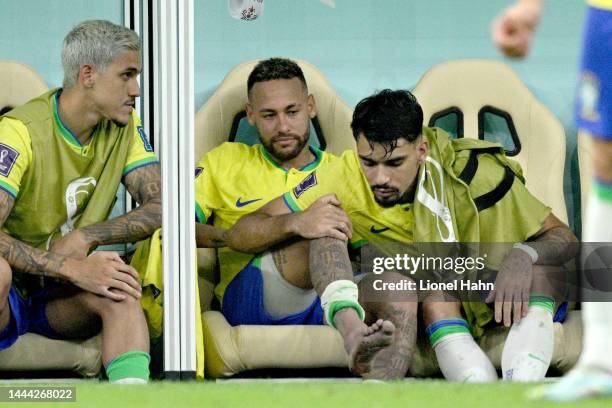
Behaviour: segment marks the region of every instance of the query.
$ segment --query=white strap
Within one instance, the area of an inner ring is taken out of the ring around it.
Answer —
[[[530,246],[526,244],[522,243],[514,243],[513,248],[521,250],[528,254],[532,260],[532,264],[536,264],[539,258],[539,256],[536,250]]]

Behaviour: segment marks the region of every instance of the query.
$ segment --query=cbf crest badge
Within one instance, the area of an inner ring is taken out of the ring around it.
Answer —
[[[317,181],[315,172],[313,172],[301,181],[299,185],[294,188],[294,194],[297,199],[300,195],[301,195],[307,190],[317,184]]]
[[[600,86],[598,78],[593,72],[585,71],[582,76],[580,83],[578,92],[579,114],[582,119],[592,122],[600,121],[600,116],[597,110],[598,103],[600,95]]]

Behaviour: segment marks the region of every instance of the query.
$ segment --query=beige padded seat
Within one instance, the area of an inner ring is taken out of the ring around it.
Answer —
[[[31,99],[49,90],[43,79],[30,67],[17,61],[5,60],[0,60],[0,109],[6,106],[16,107],[25,103]]]
[[[347,357],[340,334],[328,326],[239,326],[231,327],[221,313],[209,310],[215,280],[215,256],[213,250],[199,250],[199,276],[204,338],[206,376],[215,378],[232,376],[247,370],[278,368],[308,368],[347,367]],[[214,147],[227,140],[234,117],[243,110],[247,100],[246,91],[247,77],[257,61],[250,61],[237,66],[228,74],[215,93],[196,115],[196,158]],[[310,90],[316,97],[320,125],[326,138],[329,152],[338,153],[347,148],[354,148],[353,138],[349,127],[352,111],[339,97],[329,84],[312,65],[304,61],[297,61],[304,71]],[[578,356],[576,350],[580,350],[581,332],[580,315],[573,312],[565,325],[555,324],[555,352],[551,365],[560,372],[565,372],[574,364]],[[439,369],[432,350],[422,339],[409,370],[412,376],[439,375]],[[496,367],[500,367],[501,353],[507,330],[500,327],[487,333],[480,342]]]
[[[213,95],[197,113],[195,118],[196,144],[195,156],[197,162],[206,152],[228,140],[233,121],[237,114],[244,111],[247,100],[247,80],[248,76],[258,61],[249,61],[238,65],[229,72]],[[322,132],[326,135],[327,151],[338,154],[347,149],[355,149],[355,143],[350,128],[352,109],[340,97],[316,67],[305,61],[296,60],[302,69],[306,79],[310,93],[314,95],[316,101],[317,115]]]
[[[81,376],[90,377],[97,375],[101,366],[101,346],[100,335],[85,341],[63,341],[53,340],[31,333],[27,333],[19,338],[17,342],[8,349],[0,351],[0,371],[36,371],[63,370],[72,371]],[[15,107],[24,103],[48,90],[44,80],[31,68],[21,63],[14,61],[0,60],[0,109],[7,106]]]
[[[521,164],[525,175],[527,188],[538,198],[552,208],[555,215],[567,224],[567,213],[563,190],[563,179],[566,149],[565,134],[561,123],[530,91],[515,72],[504,63],[490,60],[466,59],[445,62],[435,66],[426,72],[413,91],[424,109],[424,121],[426,125],[433,115],[453,107],[458,108],[463,114],[463,137],[479,138],[479,113],[483,107],[492,107],[508,113],[512,118],[521,146],[521,152],[512,158]]]

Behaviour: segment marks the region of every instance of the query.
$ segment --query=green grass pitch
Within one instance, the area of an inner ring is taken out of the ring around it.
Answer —
[[[76,387],[76,402],[34,403],[0,403],[0,407],[7,406],[22,408],[51,406],[68,408],[85,407],[91,408],[156,407],[174,408],[185,407],[211,407],[215,408],[236,407],[283,407],[294,408],[305,407],[309,408],[328,407],[338,408],[417,407],[433,408],[438,407],[486,407],[490,408],[529,407],[537,408],[554,407],[612,407],[612,399],[600,399],[577,403],[562,404],[528,400],[525,395],[534,385],[503,383],[481,385],[449,383],[441,380],[425,380],[390,383],[367,383],[340,381],[281,382],[273,380],[252,382],[226,382],[222,383],[206,382],[155,382],[142,386],[120,386],[88,381],[65,384]],[[14,384],[19,387],[32,387],[41,385],[32,383],[24,384]],[[59,387],[63,384],[54,382],[50,387]],[[5,382],[0,387],[13,386]]]

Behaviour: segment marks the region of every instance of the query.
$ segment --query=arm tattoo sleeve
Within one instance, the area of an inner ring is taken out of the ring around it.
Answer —
[[[579,248],[576,237],[568,227],[555,227],[543,233],[534,240],[529,242],[529,246],[531,246],[538,252],[538,264],[545,265],[560,265],[572,259],[577,255]]]
[[[27,273],[46,276],[60,277],[59,272],[66,260],[65,256],[39,250],[28,245],[18,240],[3,232],[0,232],[0,256],[4,258],[12,268]],[[10,195],[5,192],[0,190],[0,226],[2,226],[8,217],[14,205],[14,200]]]
[[[139,207],[122,216],[96,224],[88,226],[82,229],[92,246],[120,243],[133,242],[146,238],[161,226],[161,186],[160,167],[157,163],[134,170],[126,176],[124,182],[129,192],[140,205]]]

